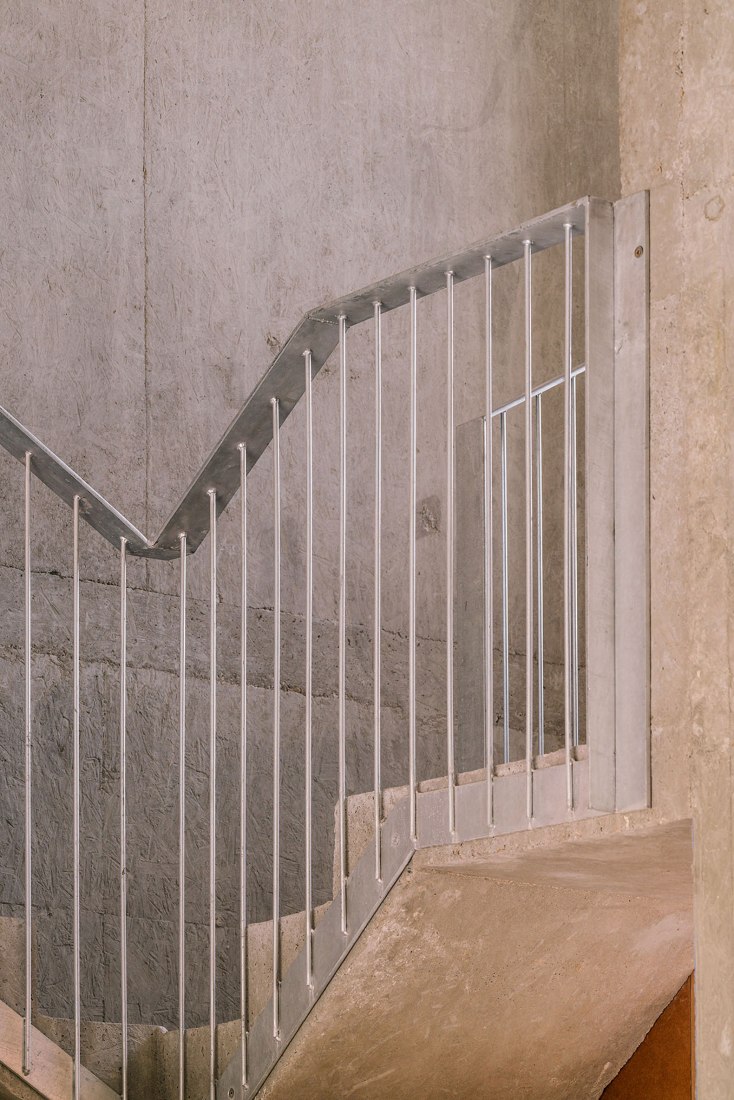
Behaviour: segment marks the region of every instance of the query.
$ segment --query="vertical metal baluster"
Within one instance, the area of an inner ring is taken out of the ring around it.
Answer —
[[[510,701],[509,658],[509,581],[508,558],[508,503],[507,480],[507,441],[506,412],[501,412],[500,417],[501,500],[501,561],[502,583],[502,636],[503,704],[503,761],[506,765],[510,760],[510,718],[509,713]]]
[[[79,562],[79,529],[80,497],[76,494],[73,499],[73,957],[74,1017],[74,1100],[79,1100],[81,1087],[80,1037],[81,993],[80,949],[80,585]]]
[[[247,934],[248,921],[247,916],[247,453],[245,443],[238,445],[240,457],[240,553],[241,557],[240,630],[240,927],[239,931],[240,947],[240,1027],[241,1081],[243,1089],[247,1088],[248,1072],[248,1020],[249,1004]]]
[[[274,658],[273,691],[273,888],[272,953],[273,957],[272,980],[273,1035],[276,1040],[280,1040],[280,917],[280,701],[281,677],[281,528],[280,485],[280,452],[279,433],[280,427],[279,402],[277,398],[272,398],[273,467],[274,551]]]
[[[537,571],[536,578],[537,598],[538,698],[537,703],[538,719],[538,755],[543,756],[545,751],[544,734],[544,608],[543,545],[543,450],[542,427],[542,394],[537,394],[535,398],[536,493],[536,506],[537,510],[536,533]]]
[[[306,449],[306,638],[305,727],[305,850],[306,968],[306,979],[309,989],[313,989],[313,829],[312,812],[313,790],[313,722],[312,718],[313,696],[313,426],[312,403],[312,354],[309,348],[305,353]]]
[[[179,791],[179,870],[178,985],[179,1046],[178,1053],[179,1100],[185,1100],[185,805],[186,783],[185,753],[186,747],[186,606],[187,584],[187,536],[182,532],[179,536],[180,560],[179,590]]]
[[[31,452],[27,451],[25,455],[24,502],[24,659],[25,666],[24,699],[24,761],[25,837],[24,877],[25,957],[25,1014],[23,1030],[23,1073],[27,1075],[31,1073],[32,1001],[32,704],[31,689],[32,685],[31,620],[32,615],[31,566]]]
[[[494,691],[493,670],[494,654],[493,593],[493,545],[492,508],[493,498],[492,413],[493,391],[492,304],[492,257],[488,255],[484,257],[485,277],[485,414],[483,426],[484,470],[484,688],[485,756],[487,772],[487,823],[490,827],[493,822],[494,732]]]
[[[409,686],[409,770],[410,834],[413,842],[417,841],[416,770],[416,545],[417,439],[417,292],[414,286],[409,288],[410,298],[410,419],[409,500],[409,664],[408,672]]]
[[[210,1068],[209,1081],[210,1100],[216,1100],[217,1053],[216,1048],[216,840],[217,696],[217,502],[215,488],[208,491],[210,509],[210,735],[209,830],[210,834],[209,869],[209,948]]]
[[[571,385],[571,492],[572,496],[571,517],[572,526],[571,539],[572,589],[572,614],[571,627],[572,649],[573,703],[573,743],[576,748],[579,744],[579,659],[578,632],[579,628],[578,617],[578,516],[577,497],[578,485],[577,462],[577,378],[573,377]]]
[[[449,270],[446,274],[447,298],[447,523],[446,548],[446,675],[448,795],[449,831],[453,835],[456,829],[455,789],[456,785],[454,733],[454,494],[454,274]]]
[[[120,937],[121,1024],[122,1056],[121,1076],[122,1080],[122,1100],[127,1100],[128,1028],[128,969],[127,946],[127,539],[121,536],[120,543]]]
[[[373,669],[374,743],[374,809],[375,877],[378,882],[382,882],[381,836],[382,805],[381,782],[381,527],[382,505],[382,356],[381,333],[381,304],[378,300],[374,305],[375,407],[375,483],[374,506],[374,572]]]
[[[564,655],[564,739],[567,807],[573,809],[573,781],[571,756],[572,734],[572,658],[571,619],[572,613],[570,544],[571,538],[571,466],[572,380],[572,277],[571,224],[564,224],[564,441],[563,562],[564,584],[563,593]]]
[[[346,838],[346,628],[346,514],[347,500],[346,477],[347,436],[346,431],[347,400],[346,395],[346,315],[340,314],[339,320],[340,398],[339,432],[340,436],[340,487],[339,578],[339,648],[338,671],[338,737],[338,820],[339,842],[339,876],[342,935],[347,933],[347,906],[346,887],[347,865]]]
[[[526,606],[526,773],[526,808],[528,820],[532,820],[533,812],[533,765],[534,633],[533,580],[533,411],[532,384],[532,242],[526,239],[523,243],[524,249],[525,329],[525,502]]]

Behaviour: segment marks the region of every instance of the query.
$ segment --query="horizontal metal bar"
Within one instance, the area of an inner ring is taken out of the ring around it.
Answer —
[[[24,463],[27,450],[32,452],[34,474],[70,506],[78,495],[80,516],[118,549],[121,537],[126,538],[129,554],[170,560],[179,556],[181,532],[187,534],[187,551],[192,554],[210,531],[209,490],[216,489],[217,517],[224,511],[240,486],[240,443],[247,442],[247,473],[252,469],[272,440],[271,400],[278,398],[281,425],[304,394],[303,352],[311,350],[313,377],[319,372],[338,342],[338,317],[345,314],[349,328],[373,317],[374,301],[381,301],[383,314],[409,303],[411,286],[420,298],[444,289],[447,269],[453,271],[455,283],[483,274],[485,255],[491,254],[494,269],[523,258],[523,240],[532,238],[534,253],[564,243],[564,225],[583,235],[589,198],[583,198],[491,239],[482,241],[452,255],[415,267],[341,298],[304,316],[192,481],[181,500],[154,540],[150,540],[9,414],[0,408],[0,445]]]
[[[565,376],[561,375],[537,387],[532,390],[532,397],[535,398],[563,384]],[[492,417],[497,417],[502,415],[515,408],[523,406],[525,402],[525,394],[493,410]],[[573,371],[571,377],[574,379],[579,376],[584,374],[586,370],[585,364],[583,364]]]

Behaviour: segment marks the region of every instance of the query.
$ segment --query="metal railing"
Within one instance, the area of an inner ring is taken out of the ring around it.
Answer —
[[[240,995],[240,1089],[248,1093],[248,474],[272,443],[272,518],[274,567],[272,751],[273,750],[272,895],[272,1037],[281,1038],[281,426],[305,395],[305,582],[304,852],[305,982],[313,990],[314,885],[313,887],[313,643],[314,643],[313,379],[338,347],[339,400],[338,674],[338,800],[335,844],[338,852],[338,901],[343,935],[351,928],[347,864],[347,435],[348,333],[355,325],[372,323],[374,520],[372,616],[374,876],[381,883],[384,863],[381,836],[383,798],[381,706],[383,573],[383,316],[405,306],[409,312],[408,515],[404,518],[408,554],[408,714],[405,746],[410,838],[418,843],[417,476],[419,300],[442,291],[446,295],[445,645],[447,832],[457,838],[457,720],[455,706],[455,286],[473,278],[483,280],[484,409],[483,414],[483,575],[475,579],[482,598],[485,830],[494,830],[498,767],[511,762],[510,589],[513,563],[509,514],[509,436],[521,427],[524,467],[524,747],[526,825],[536,818],[535,765],[547,748],[545,654],[545,518],[550,507],[561,513],[563,679],[562,743],[566,812],[575,813],[574,759],[584,732],[579,699],[579,668],[586,665],[585,647],[579,637],[579,458],[577,452],[579,385],[585,383],[587,492],[598,490],[596,451],[615,432],[613,414],[600,439],[595,373],[614,368],[612,350],[595,343],[595,312],[590,271],[599,262],[588,242],[609,204],[581,200],[493,240],[486,241],[436,262],[419,266],[305,315],[203,466],[156,538],[151,541],[7,412],[0,409],[0,446],[24,463],[24,662],[26,1009],[24,1067],[31,1069],[33,660],[31,480],[38,479],[73,509],[73,983],[74,983],[74,1100],[80,1095],[80,519],[102,535],[119,553],[120,961],[123,1055],[122,1095],[126,1097],[128,1055],[127,873],[127,565],[131,556],[172,560],[178,566],[179,650],[178,761],[178,1024],[180,1032],[178,1079],[182,1099],[185,1091],[187,559],[209,534],[209,1097],[216,1097],[217,521],[239,490],[239,861],[238,963]],[[523,271],[523,389],[510,401],[495,406],[496,335],[495,275],[501,267],[518,263]],[[535,384],[533,257],[549,248],[563,251],[563,281],[558,293],[563,313],[562,371]],[[585,236],[584,354],[575,357],[574,238]],[[547,498],[543,466],[548,431],[562,442],[562,500]],[[558,391],[564,396],[561,425],[544,417],[544,397]],[[609,536],[603,527],[588,527],[585,553],[592,564],[600,542]],[[587,609],[599,609],[595,578],[582,570]],[[495,666],[501,671],[501,723],[495,748]],[[496,574],[499,574],[499,632],[495,626]],[[597,669],[587,670],[593,686]]]

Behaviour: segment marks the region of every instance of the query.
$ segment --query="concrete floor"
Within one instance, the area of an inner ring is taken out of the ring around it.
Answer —
[[[584,1100],[597,1097],[624,1064],[692,970],[691,835],[685,821],[628,836],[579,841],[536,852],[483,857],[476,846],[418,853],[309,1017],[262,1092],[263,1098],[404,1098],[463,1097],[523,1100]]]

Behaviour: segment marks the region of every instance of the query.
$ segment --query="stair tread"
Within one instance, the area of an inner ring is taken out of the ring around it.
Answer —
[[[29,1076],[24,1076],[22,1068],[23,1040],[23,1017],[4,1002],[0,1002],[0,1081],[0,1094],[10,1100],[29,1100],[40,1097],[44,1100],[67,1100],[71,1094],[73,1079],[73,1059],[57,1045],[36,1028],[32,1028],[32,1067]],[[81,1100],[119,1100],[119,1096],[86,1068],[81,1069]]]

